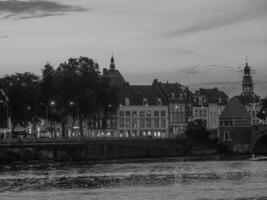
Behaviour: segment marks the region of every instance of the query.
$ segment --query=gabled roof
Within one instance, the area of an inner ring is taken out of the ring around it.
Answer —
[[[209,103],[219,103],[218,101],[220,97],[222,101],[221,104],[226,104],[227,102],[228,96],[222,91],[220,91],[216,86],[215,88],[211,88],[207,89],[200,88],[199,91],[200,94],[203,95],[207,96],[208,102]]]
[[[223,118],[228,117],[230,118],[240,116],[238,117],[250,118],[250,115],[244,106],[237,97],[234,97],[230,99],[229,102],[222,113],[220,117]]]
[[[161,99],[163,104],[164,104],[164,100],[162,96],[157,91],[153,86],[154,85],[130,85],[131,93],[133,95],[134,101],[131,100],[131,102],[133,102],[137,104],[138,105],[143,105],[143,100],[146,99],[147,99],[148,103],[148,105],[157,105],[157,100],[160,99]]]

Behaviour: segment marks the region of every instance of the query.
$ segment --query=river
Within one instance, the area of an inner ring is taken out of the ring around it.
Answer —
[[[263,199],[267,200],[267,161],[214,161],[192,162],[178,162],[174,160],[153,160],[149,161],[137,160],[132,160],[128,162],[109,162],[97,163],[87,162],[47,163],[0,165],[0,200],[90,200],[147,200],[179,199],[190,200],[212,200],[216,199],[221,200],[246,200]]]

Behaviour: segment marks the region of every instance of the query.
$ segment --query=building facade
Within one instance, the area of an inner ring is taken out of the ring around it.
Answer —
[[[249,145],[251,142],[251,137],[252,131],[251,124],[251,120],[249,112],[247,111],[245,107],[237,97],[233,97],[229,102],[228,104],[222,113],[220,117],[219,136],[220,143],[221,142],[226,143],[233,151],[238,152],[247,152],[249,149]]]
[[[224,92],[219,90],[218,88],[204,89],[200,88],[193,96],[193,103],[192,101],[193,109],[193,113],[192,120],[201,120],[205,121],[207,129],[211,130],[215,130],[218,129],[219,125],[219,118],[226,105],[228,101],[228,97]]]

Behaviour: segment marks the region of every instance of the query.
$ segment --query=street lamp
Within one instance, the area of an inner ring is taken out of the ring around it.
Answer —
[[[78,123],[79,121],[79,105],[78,104],[73,102],[72,100],[69,104],[71,106],[76,106],[77,109],[76,112]]]
[[[51,101],[47,104],[41,103],[41,105],[45,106],[46,112],[46,131],[48,131],[48,124],[49,118],[48,120],[49,114],[49,106],[54,106],[56,104],[55,101],[51,100],[53,101]]]

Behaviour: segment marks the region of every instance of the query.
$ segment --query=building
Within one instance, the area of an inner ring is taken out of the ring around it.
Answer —
[[[261,120],[257,117],[257,113],[261,110],[261,105],[260,98],[254,91],[253,82],[251,74],[251,70],[249,66],[247,61],[246,64],[244,68],[244,72],[242,84],[242,92],[238,97],[242,104],[245,106],[251,117],[251,124],[252,126],[256,126],[259,125],[260,121]]]
[[[241,102],[238,97],[232,97],[222,113],[220,117],[219,134],[219,141],[227,144],[235,151],[240,152],[244,152],[248,151],[251,138],[252,131],[251,124],[251,118],[249,113]]]
[[[163,97],[165,102],[167,102],[169,116],[168,114],[169,122],[169,134],[173,137],[175,137],[184,136],[187,129],[189,120],[191,116],[192,110],[191,104],[189,98],[190,100],[191,93],[188,88],[178,83],[173,83],[165,82],[167,83],[158,82],[157,80],[153,80],[153,85],[162,96]]]
[[[116,69],[114,59],[112,55],[110,66],[109,69],[103,69],[103,76],[109,79],[110,84],[118,88],[119,92],[120,105],[118,109],[114,118],[116,121],[116,136],[121,137],[169,137],[168,132],[168,109],[166,101],[164,101],[164,97],[157,90],[153,85],[131,85],[127,82],[124,79],[120,72]]]
[[[168,107],[162,98],[160,94],[156,91],[154,87],[150,85],[130,85],[129,88],[129,93],[123,100],[117,112],[117,127],[120,137],[162,137],[166,138],[169,137],[168,132]]]
[[[227,104],[228,100],[228,96],[222,91],[221,91],[217,88],[204,89],[200,88],[193,96],[193,103],[192,101],[193,109],[193,114],[192,119],[195,120],[204,120],[206,123],[207,129],[212,130],[217,130],[219,126],[219,118],[222,112]]]

